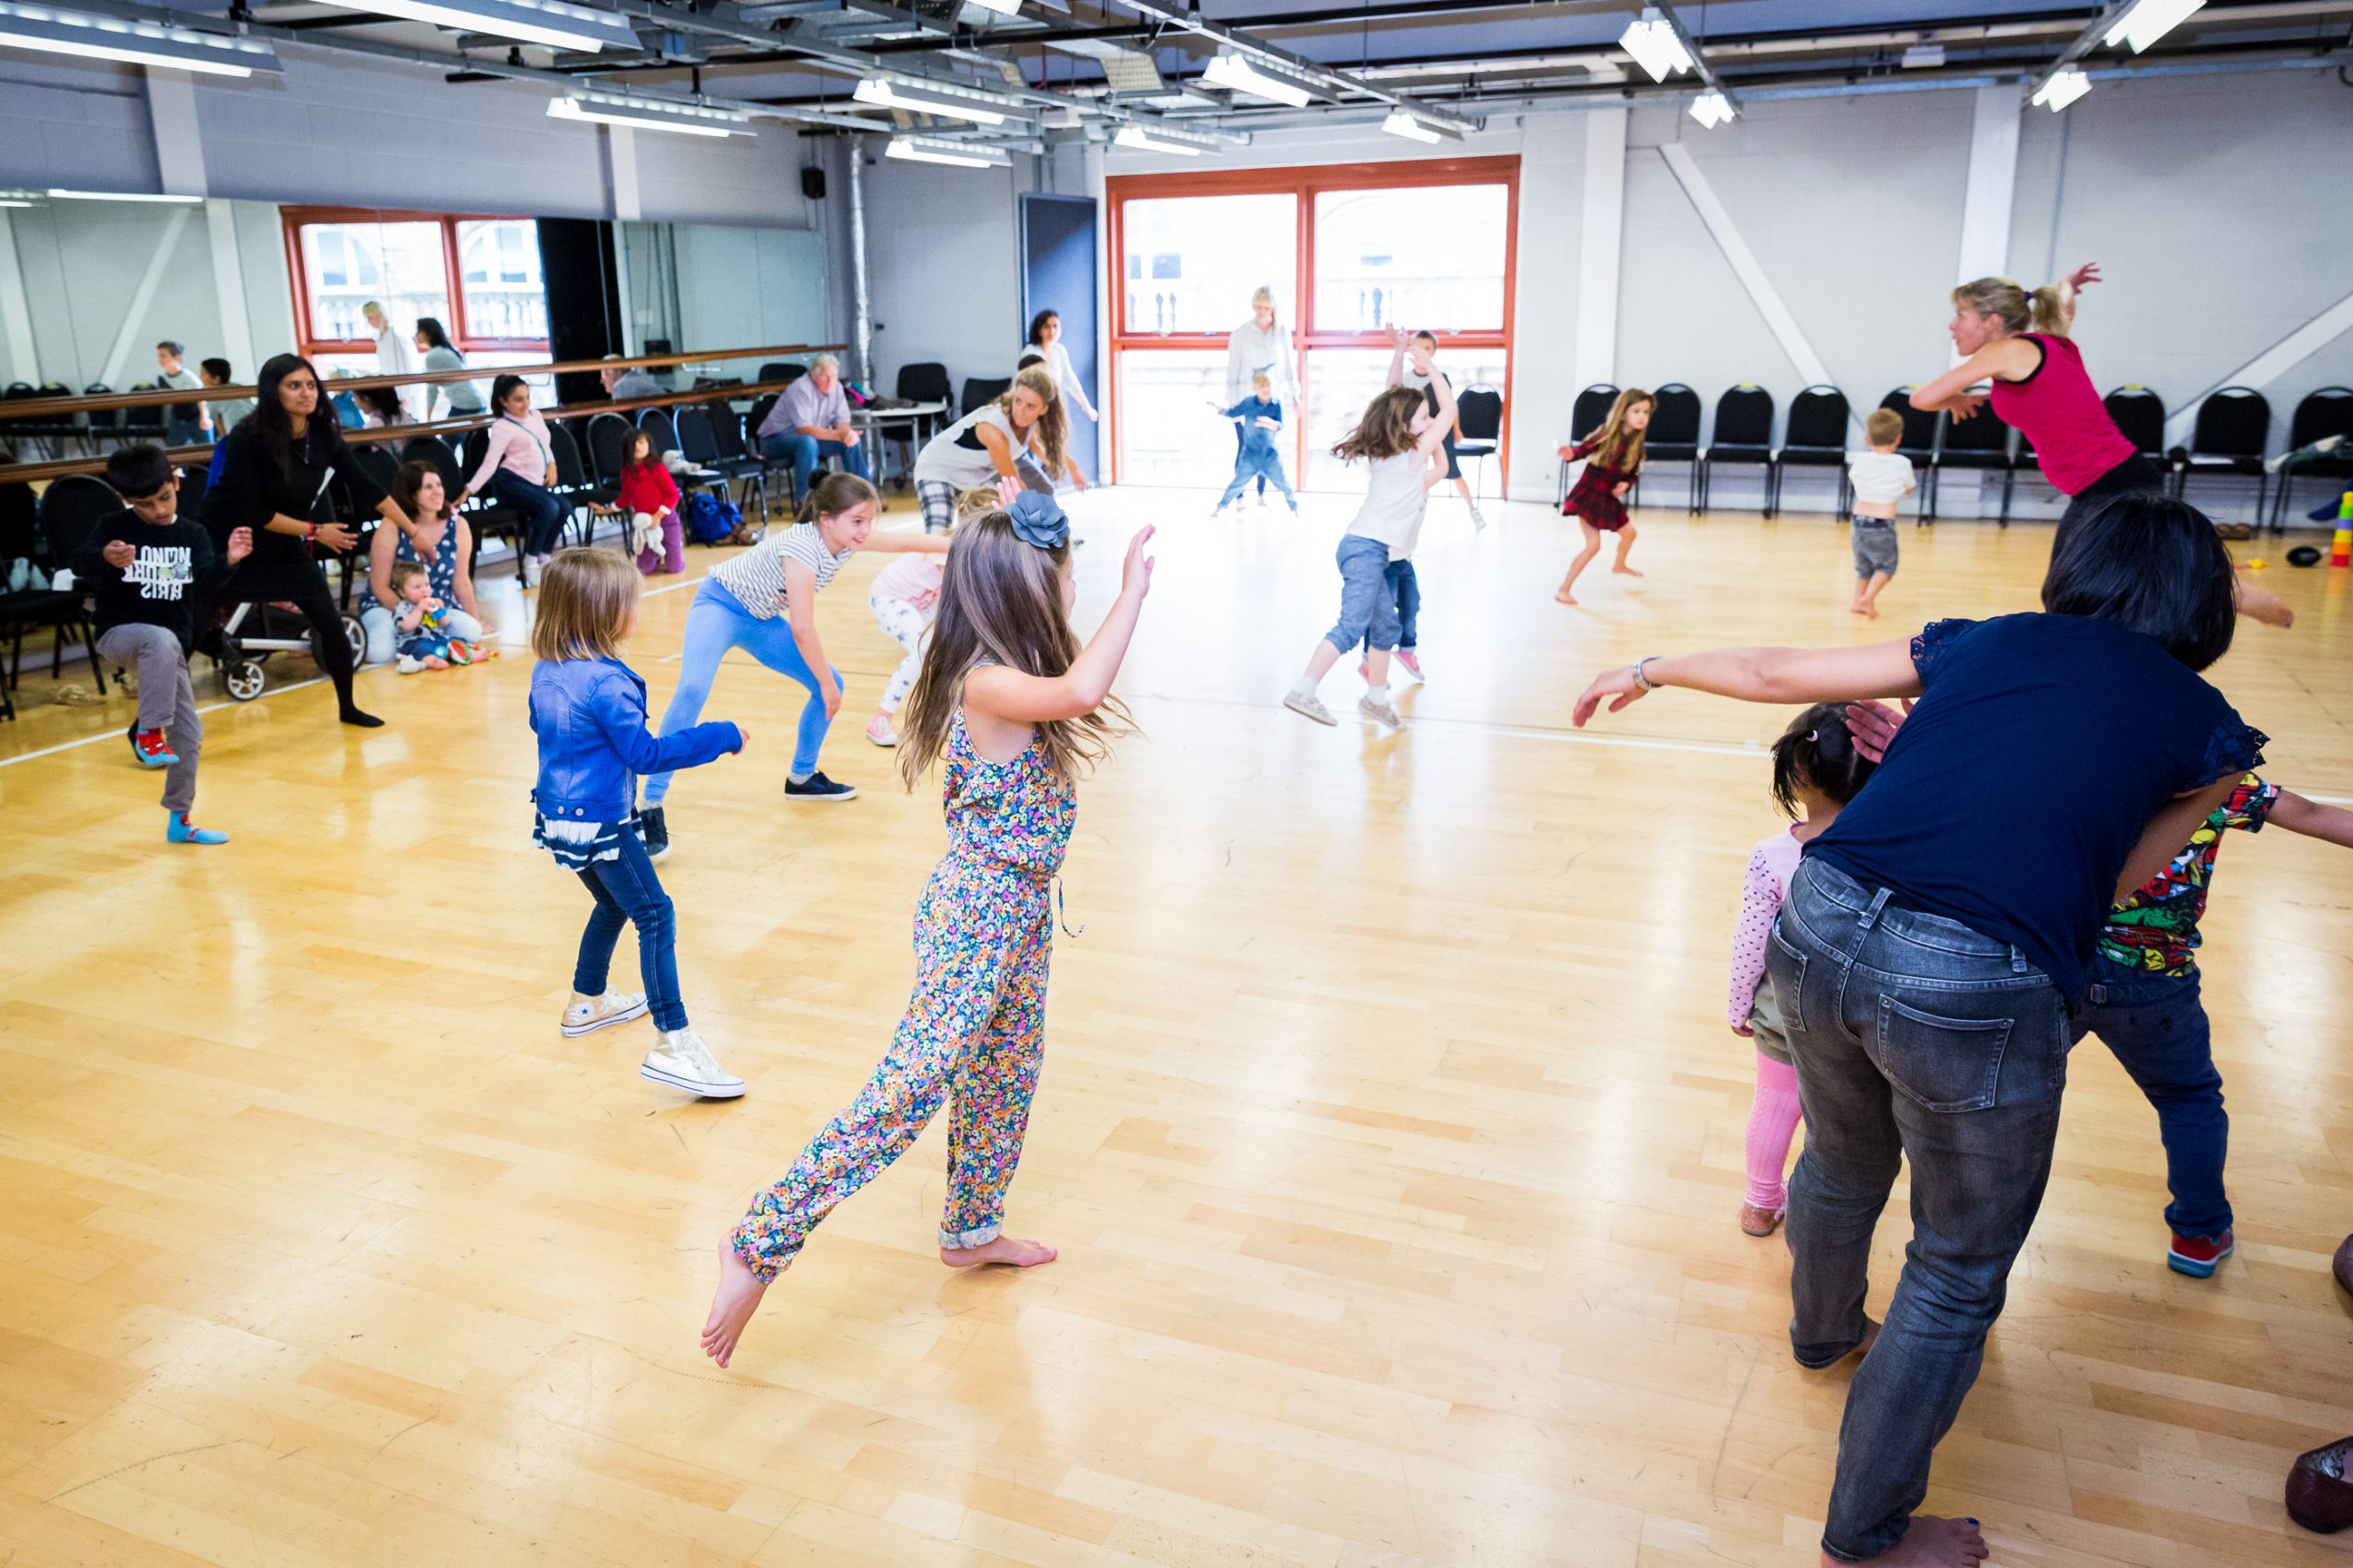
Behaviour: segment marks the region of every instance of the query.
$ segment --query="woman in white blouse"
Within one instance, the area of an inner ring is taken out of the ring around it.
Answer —
[[[1058,313],[1050,309],[1038,312],[1029,324],[1025,353],[1034,351],[1039,354],[1063,398],[1090,421],[1099,421],[1099,416],[1087,399],[1066,346],[1062,342],[1062,330]]]
[[[1301,400],[1296,376],[1297,358],[1290,328],[1278,323],[1274,297],[1269,288],[1260,287],[1252,297],[1253,317],[1230,334],[1225,376],[1225,394],[1222,406],[1233,406],[1251,392],[1255,376],[1262,371],[1270,378],[1272,393],[1283,407],[1288,421],[1300,414]],[[1235,422],[1238,456],[1247,433],[1240,421]],[[1263,505],[1267,481],[1260,476],[1257,494]]]

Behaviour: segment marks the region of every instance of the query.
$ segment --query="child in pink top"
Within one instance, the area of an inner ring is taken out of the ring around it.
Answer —
[[[904,650],[904,656],[885,687],[877,710],[866,728],[867,738],[877,746],[894,747],[898,741],[893,721],[921,670],[925,635],[929,629],[943,581],[946,557],[941,554],[901,554],[878,574],[870,590],[869,605],[880,627]],[[965,517],[1011,504],[997,487],[976,486],[956,495],[950,529]]]
[[[1787,1205],[1784,1177],[1790,1143],[1802,1114],[1797,1083],[1768,968],[1770,934],[1807,843],[1823,832],[1866,782],[1876,766],[1855,748],[1842,704],[1816,704],[1800,714],[1773,745],[1773,799],[1796,822],[1758,844],[1751,854],[1733,949],[1726,1019],[1734,1033],[1755,1041],[1756,1085],[1745,1137],[1746,1188],[1740,1218],[1742,1230],[1752,1236],[1769,1236],[1779,1224]]]

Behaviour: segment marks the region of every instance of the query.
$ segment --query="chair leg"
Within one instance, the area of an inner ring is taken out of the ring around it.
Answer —
[[[2000,528],[2007,528],[2010,517],[2016,471],[2005,469],[1998,520]]]
[[[94,625],[86,616],[79,622],[79,630],[86,657],[90,665],[97,694],[103,696],[106,692],[106,680],[99,655],[96,647]]]

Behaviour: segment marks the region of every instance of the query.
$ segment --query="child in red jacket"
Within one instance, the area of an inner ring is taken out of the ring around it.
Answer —
[[[650,437],[640,429],[627,437],[618,502],[620,512],[630,517],[631,549],[636,552],[639,571],[650,576],[658,571],[681,574],[685,570],[682,525],[678,514],[680,497],[676,483],[654,450]]]

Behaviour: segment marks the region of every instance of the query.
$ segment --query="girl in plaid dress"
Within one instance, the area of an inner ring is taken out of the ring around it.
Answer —
[[[1563,461],[1587,460],[1587,465],[1562,506],[1563,514],[1578,518],[1584,533],[1584,547],[1572,562],[1555,597],[1558,603],[1577,605],[1573,589],[1579,575],[1599,552],[1602,531],[1619,535],[1613,573],[1633,576],[1643,574],[1628,564],[1628,556],[1639,532],[1630,522],[1623,500],[1638,476],[1643,457],[1644,433],[1655,405],[1654,397],[1642,388],[1627,388],[1619,394],[1603,426],[1584,441],[1557,449]]]

